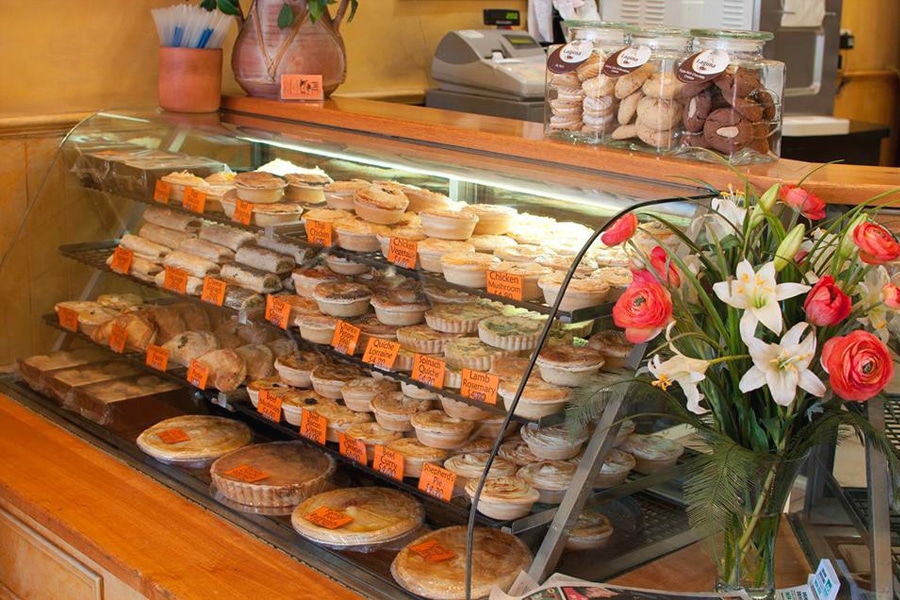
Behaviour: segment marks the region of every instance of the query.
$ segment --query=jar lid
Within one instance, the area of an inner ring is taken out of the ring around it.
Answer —
[[[695,37],[701,38],[728,39],[754,41],[768,41],[774,39],[774,34],[770,32],[749,30],[730,30],[708,29],[692,29],[691,34]]]
[[[661,26],[654,26],[644,27],[630,26],[629,29],[633,37],[644,38],[690,38],[694,36],[692,30],[684,28]]]
[[[626,23],[616,22],[611,22],[596,20],[563,20],[563,26],[570,29],[575,28],[605,29],[614,30],[621,30],[623,31],[631,28],[632,26]]]

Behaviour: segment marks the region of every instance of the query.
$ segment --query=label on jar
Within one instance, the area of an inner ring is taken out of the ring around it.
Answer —
[[[716,49],[701,51],[689,57],[677,68],[676,73],[678,80],[684,83],[701,83],[713,79],[725,71],[730,62],[730,57],[726,51]]]
[[[644,65],[650,60],[652,53],[651,48],[645,45],[638,45],[636,46],[628,46],[610,55],[605,62],[601,72],[608,77],[618,77],[629,74]]]
[[[552,51],[548,58],[547,67],[550,72],[560,74],[573,71],[580,65],[588,60],[593,52],[593,43],[589,40],[574,40],[559,47]]]

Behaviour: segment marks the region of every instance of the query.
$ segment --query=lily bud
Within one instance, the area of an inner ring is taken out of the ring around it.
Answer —
[[[842,233],[840,244],[838,251],[839,256],[845,259],[851,256],[857,250],[857,246],[853,238],[853,233],[856,227],[864,223],[868,220],[868,215],[864,212],[860,212],[850,223]]]
[[[791,230],[777,248],[774,260],[774,268],[779,272],[785,268],[796,255],[799,251],[804,240],[806,229],[805,225],[801,224],[797,224]]]
[[[760,222],[764,219],[765,215],[771,213],[779,196],[780,184],[774,184],[759,197],[750,217],[749,228],[751,231],[760,224]]]

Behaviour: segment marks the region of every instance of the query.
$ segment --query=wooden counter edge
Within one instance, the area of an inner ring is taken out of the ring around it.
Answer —
[[[742,177],[747,177],[757,188],[764,189],[778,182],[795,184],[810,174],[817,164],[784,159],[769,163],[730,168],[722,164],[661,157],[649,154],[570,143],[544,138],[542,124],[424,107],[335,96],[323,102],[301,103],[235,96],[222,96],[222,111],[266,116],[274,119],[318,125],[371,134],[403,138],[415,141],[532,160],[569,165],[659,181],[673,180],[686,177],[703,181],[720,189],[726,188],[729,184],[740,185]],[[900,168],[829,164],[816,172],[804,182],[804,187],[817,194],[829,203],[854,205],[867,202],[876,195],[900,189]],[[900,196],[895,196],[895,202],[900,202]]]
[[[241,600],[264,597],[268,600],[298,598],[297,589],[304,590],[304,597],[360,598],[344,586],[266,544],[51,423],[3,395],[0,397],[0,498],[142,594],[154,600],[179,600],[215,598]]]

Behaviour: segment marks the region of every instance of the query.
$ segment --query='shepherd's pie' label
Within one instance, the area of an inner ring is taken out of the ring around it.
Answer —
[[[418,489],[432,496],[443,500],[448,503],[451,499],[457,475],[450,471],[429,463],[424,463],[418,485]]]

